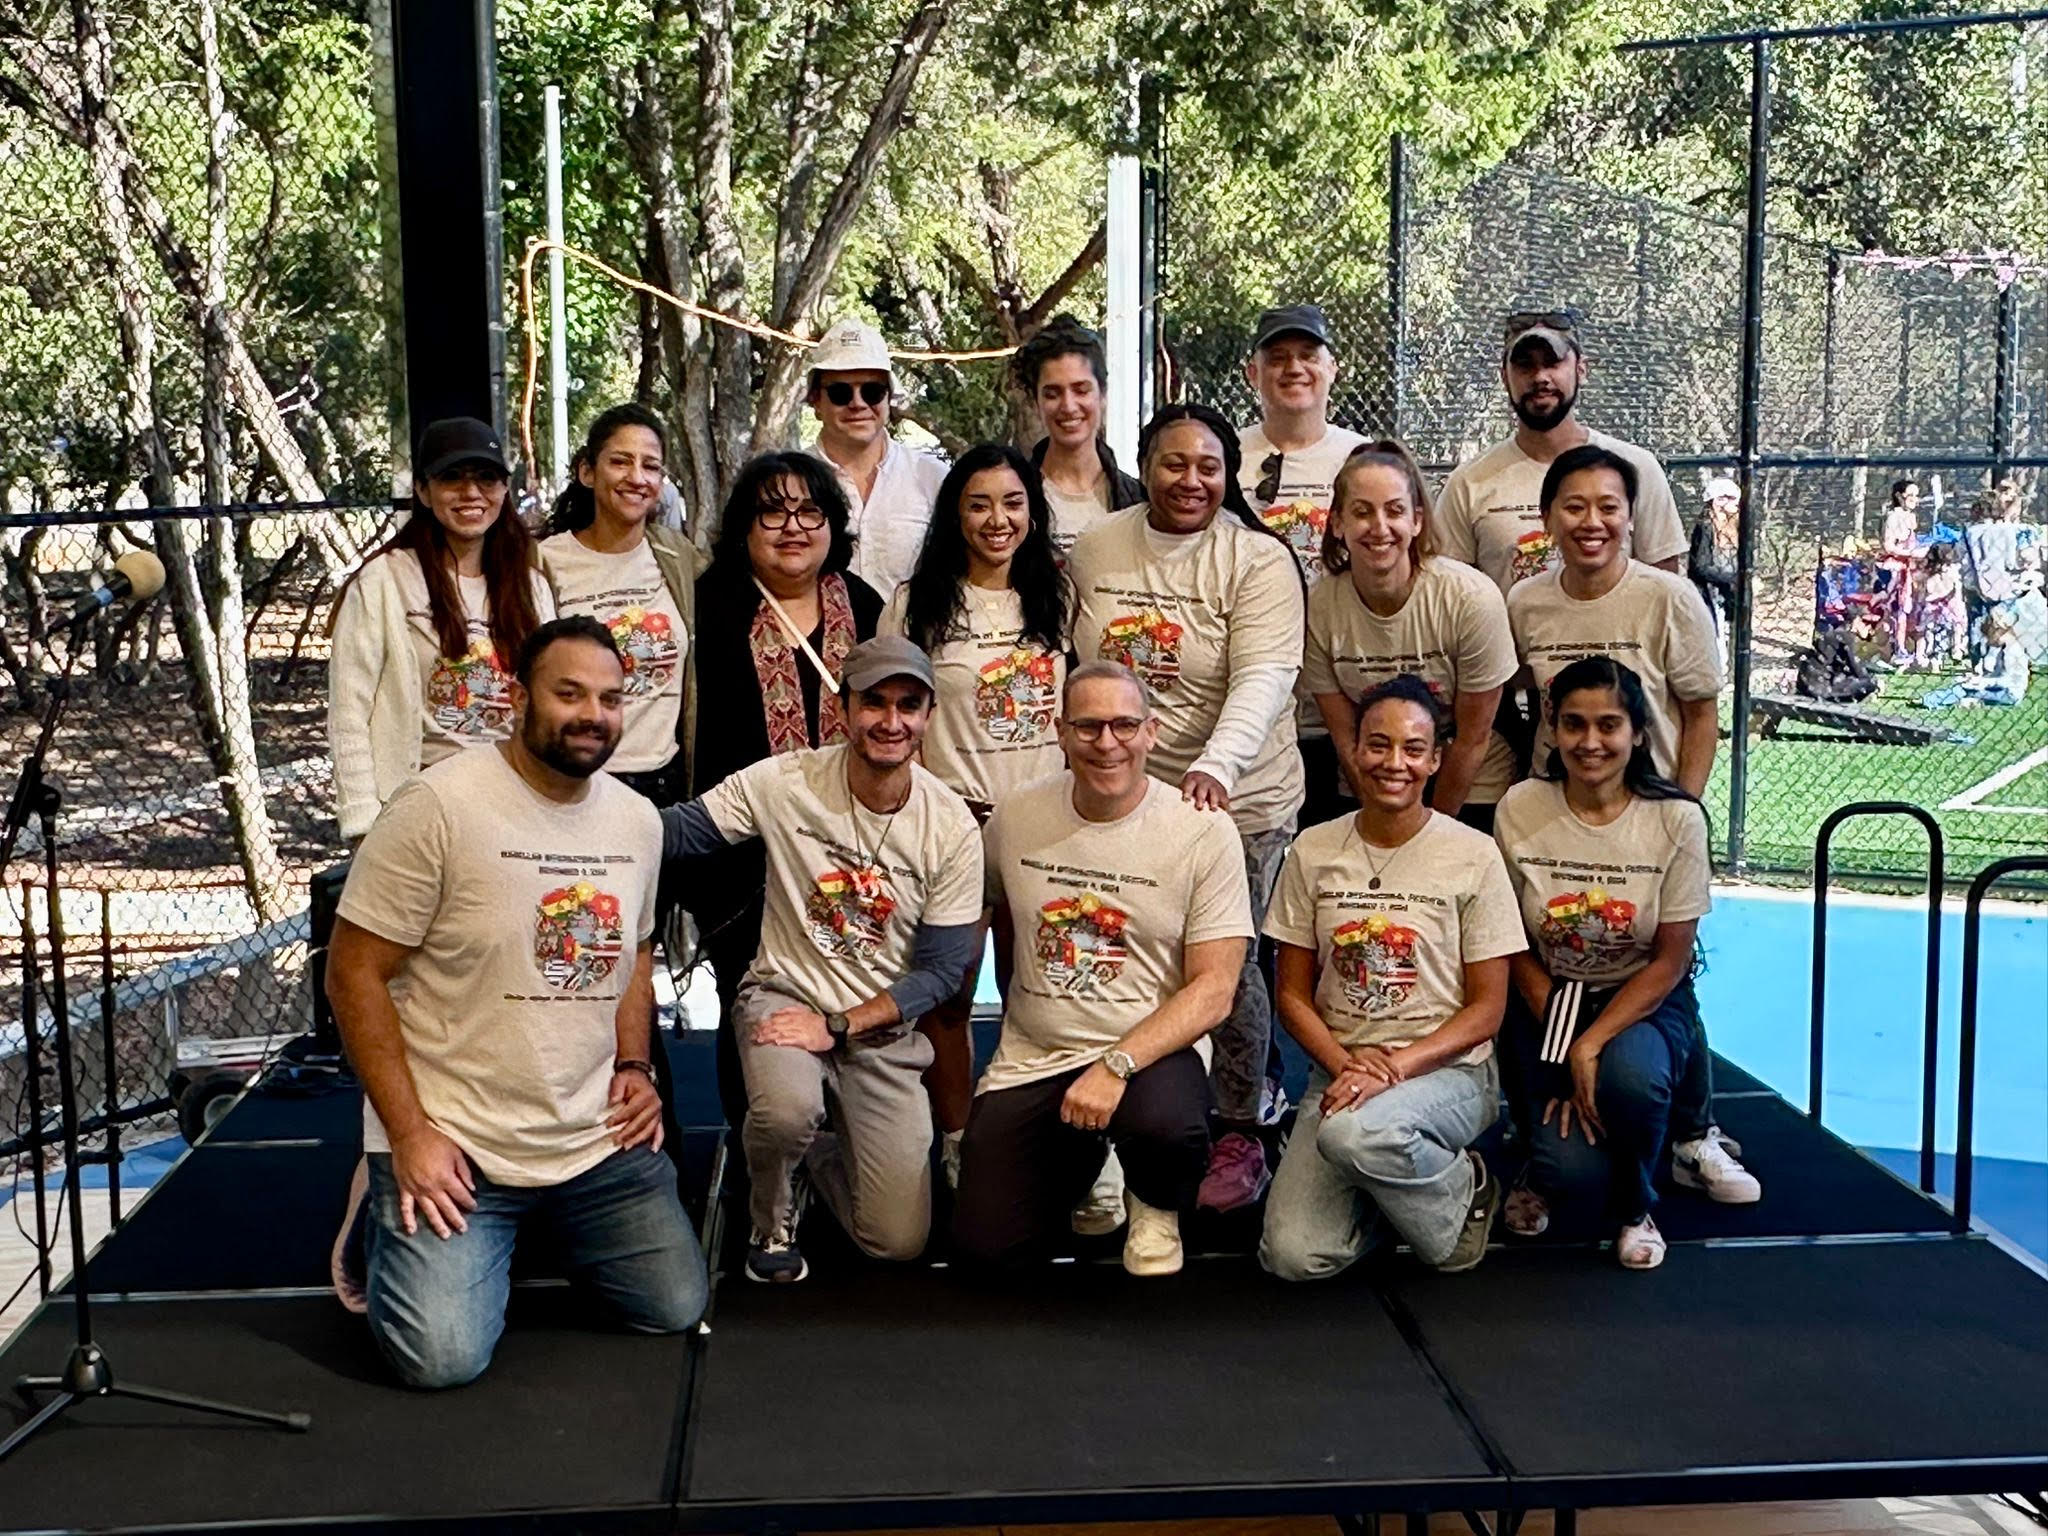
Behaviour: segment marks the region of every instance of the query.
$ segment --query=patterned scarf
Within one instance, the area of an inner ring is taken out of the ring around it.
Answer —
[[[845,741],[848,734],[837,694],[820,684],[818,741],[810,741],[799,668],[811,666],[785,632],[784,627],[765,599],[756,607],[749,638],[765,713],[770,755],[776,755]],[[827,575],[818,582],[824,634],[820,655],[836,676],[856,641],[854,620],[845,582],[838,574]]]

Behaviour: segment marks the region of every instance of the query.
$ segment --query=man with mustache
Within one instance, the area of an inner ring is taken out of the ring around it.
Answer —
[[[328,957],[327,993],[364,1092],[364,1142],[368,1157],[367,1317],[379,1348],[410,1387],[460,1386],[484,1370],[503,1331],[514,1240],[530,1218],[550,1228],[568,1268],[627,1330],[670,1333],[694,1326],[706,1301],[705,1267],[666,1156],[653,1066],[651,948],[662,831],[653,806],[600,770],[618,744],[625,672],[609,631],[585,615],[542,624],[521,651],[511,692],[516,727],[507,742],[445,758],[399,788],[369,831],[351,867]]]
[[[922,1252],[930,1229],[932,1121],[921,1077],[934,1058],[931,1041],[913,1027],[919,1016],[955,994],[973,960],[983,902],[979,826],[963,799],[915,761],[937,692],[929,657],[909,640],[894,635],[865,641],[848,653],[840,680],[848,742],[773,756],[734,773],[695,801],[663,811],[665,860],[686,859],[758,836],[766,847],[767,889],[760,945],[733,1007],[748,1103],[741,1137],[752,1191],[748,1278],[769,1283],[800,1282],[809,1271],[796,1239],[808,1185],[814,1184],[858,1247],[874,1257],[908,1260]]]
[[[1564,451],[1591,442],[1625,456],[1636,468],[1640,488],[1635,508],[1633,558],[1680,574],[1690,545],[1663,469],[1650,452],[1584,426],[1576,417],[1577,400],[1588,371],[1573,311],[1519,311],[1506,319],[1501,375],[1517,425],[1513,435],[1452,471],[1435,507],[1435,532],[1444,554],[1484,571],[1506,594],[1515,583],[1548,570],[1558,559],[1543,526],[1538,495],[1548,466]]]

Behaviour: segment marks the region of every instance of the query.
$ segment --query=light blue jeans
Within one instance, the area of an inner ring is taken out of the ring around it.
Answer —
[[[707,1299],[704,1258],[677,1195],[675,1163],[644,1144],[612,1155],[576,1178],[555,1186],[519,1187],[493,1183],[472,1165],[477,1209],[466,1214],[467,1229],[443,1240],[422,1217],[409,1237],[399,1221],[399,1195],[389,1153],[369,1155],[368,1316],[374,1339],[406,1386],[442,1389],[466,1384],[485,1370],[504,1328],[515,1239],[524,1225],[542,1225],[553,1235],[572,1279],[588,1287],[611,1319],[631,1332],[674,1333],[696,1325]]]
[[[1474,1191],[1474,1175],[1464,1150],[1493,1124],[1499,1112],[1499,1074],[1493,1058],[1482,1064],[1445,1066],[1419,1075],[1370,1098],[1361,1106],[1323,1117],[1319,1105],[1330,1078],[1320,1069],[1313,1071],[1268,1198],[1259,1258],[1267,1271],[1287,1280],[1325,1278],[1347,1268],[1370,1247],[1377,1217],[1383,1217],[1426,1265],[1439,1265],[1450,1257],[1465,1223]]]

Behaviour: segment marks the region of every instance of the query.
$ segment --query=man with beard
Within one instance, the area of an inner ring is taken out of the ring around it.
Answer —
[[[364,1142],[368,1157],[367,1311],[373,1338],[407,1386],[456,1387],[482,1373],[503,1330],[514,1241],[529,1222],[548,1228],[569,1271],[625,1329],[658,1334],[693,1327],[706,1301],[705,1267],[666,1156],[653,1066],[651,944],[662,830],[652,805],[599,770],[618,745],[624,672],[609,631],[585,615],[542,624],[522,648],[511,693],[516,729],[501,745],[452,755],[401,786],[371,828],[350,869],[329,954],[327,992],[364,1092]]]
[[[873,1257],[908,1261],[922,1251],[930,1229],[932,1121],[922,1077],[934,1058],[931,1040],[913,1027],[920,1015],[956,994],[975,955],[983,903],[979,826],[964,800],[916,762],[936,694],[932,663],[910,640],[894,636],[868,640],[849,651],[840,680],[847,743],[773,756],[740,769],[697,800],[663,811],[664,859],[686,859],[758,836],[766,851],[767,879],[760,945],[732,1009],[748,1101],[741,1137],[752,1191],[748,1277],[766,1283],[794,1283],[809,1272],[796,1238],[808,1185],[814,1184],[856,1245]]]
[[[1435,506],[1435,532],[1443,553],[1485,572],[1505,595],[1514,584],[1558,563],[1539,508],[1539,492],[1548,466],[1564,451],[1591,442],[1624,456],[1636,467],[1639,485],[1633,528],[1633,558],[1680,574],[1690,545],[1662,467],[1648,451],[1583,426],[1574,411],[1588,372],[1574,316],[1570,311],[1521,311],[1507,317],[1501,374],[1517,424],[1513,435],[1452,472]]]

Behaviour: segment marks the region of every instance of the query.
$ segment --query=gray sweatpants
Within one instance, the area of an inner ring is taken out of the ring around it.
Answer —
[[[1229,1015],[1212,1033],[1211,1085],[1218,1118],[1226,1125],[1253,1125],[1258,1121],[1274,1018],[1273,1005],[1265,975],[1259,965],[1259,943],[1256,937],[1250,940]],[[1285,827],[1242,836],[1254,930],[1261,928],[1293,831]]]
[[[751,1184],[750,1218],[757,1232],[773,1233],[789,1213],[792,1175],[801,1164],[843,1227],[865,1253],[881,1258],[909,1260],[926,1245],[931,1219],[930,1153],[933,1126],[922,1076],[934,1057],[930,1039],[908,1026],[888,1041],[852,1044],[820,1055],[797,1047],[755,1045],[753,1027],[779,1009],[807,1004],[750,982],[743,986],[732,1010],[749,1105],[742,1138]]]

